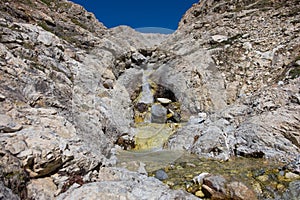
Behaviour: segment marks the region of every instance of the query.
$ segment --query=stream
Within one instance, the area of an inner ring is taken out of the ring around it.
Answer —
[[[177,151],[164,149],[164,146],[170,136],[180,127],[185,125],[181,122],[171,120],[175,113],[180,113],[180,102],[176,102],[167,98],[163,95],[158,97],[155,90],[156,86],[148,79],[152,69],[143,70],[142,89],[140,94],[135,101],[135,111],[134,139],[135,147],[129,150],[118,150],[117,156],[118,160],[117,166],[126,168],[133,171],[139,171],[142,167],[149,176],[153,176],[161,180],[172,189],[182,189],[204,199],[214,199],[213,195],[201,187],[203,186],[195,181],[199,175],[208,174],[216,176],[225,181],[224,185],[225,191],[227,188],[227,184],[234,182],[242,183],[250,191],[254,191],[255,195],[258,199],[271,199],[280,198],[289,186],[289,183],[295,180],[300,180],[300,176],[290,172],[284,168],[284,164],[277,161],[268,160],[261,158],[253,158],[233,157],[226,161],[220,161],[211,159],[201,158],[184,151]],[[164,178],[158,177],[157,172],[164,173]],[[229,198],[226,195],[218,198],[223,199]]]

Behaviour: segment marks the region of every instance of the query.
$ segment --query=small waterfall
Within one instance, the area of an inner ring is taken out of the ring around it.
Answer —
[[[151,88],[150,84],[148,80],[148,77],[150,73],[151,72],[147,70],[143,70],[142,85],[142,91],[141,96],[142,94],[140,101],[140,103],[151,104],[154,102],[154,98],[152,92],[151,93]]]

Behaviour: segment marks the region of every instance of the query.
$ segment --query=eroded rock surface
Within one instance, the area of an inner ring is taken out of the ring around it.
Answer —
[[[183,17],[176,32],[171,35],[141,34],[126,26],[108,29],[91,14],[80,6],[68,1],[28,0],[4,0],[0,6],[0,150],[1,198],[14,199],[67,199],[97,197],[139,199],[143,198],[164,199],[190,199],[197,198],[183,191],[171,190],[156,179],[145,176],[146,172],[140,173],[129,172],[123,169],[113,168],[117,162],[116,143],[129,149],[135,146],[133,140],[136,132],[135,122],[141,118],[151,121],[151,116],[136,116],[136,109],[142,114],[152,107],[138,102],[143,84],[143,73],[146,72],[154,103],[159,103],[164,113],[156,116],[159,123],[183,123],[163,147],[173,150],[185,150],[198,156],[227,160],[233,156],[275,159],[286,162],[286,168],[295,174],[299,174],[300,132],[299,112],[300,108],[299,77],[300,48],[299,1],[224,1],[204,0],[192,6]],[[244,185],[237,181],[228,187],[235,191],[230,194],[244,200]],[[299,184],[296,180],[290,184],[291,191],[285,193],[284,199],[299,197],[297,190]]]

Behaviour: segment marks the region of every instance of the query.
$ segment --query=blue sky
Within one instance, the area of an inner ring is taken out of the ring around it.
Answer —
[[[109,28],[114,27],[120,25],[127,25],[133,28],[154,27],[159,27],[173,30],[177,29],[178,23],[185,12],[191,7],[193,3],[196,3],[200,0],[150,0],[146,1],[136,0],[117,0],[70,0],[81,5],[87,10],[94,13],[98,20],[102,22],[105,26]]]

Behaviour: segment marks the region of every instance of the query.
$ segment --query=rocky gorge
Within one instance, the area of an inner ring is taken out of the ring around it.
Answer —
[[[108,29],[83,7],[65,0],[3,0],[0,5],[0,190],[0,199],[245,199],[300,199],[300,192],[300,34],[300,0],[202,0],[190,8],[182,18],[175,33],[169,35],[140,33],[124,25]]]

